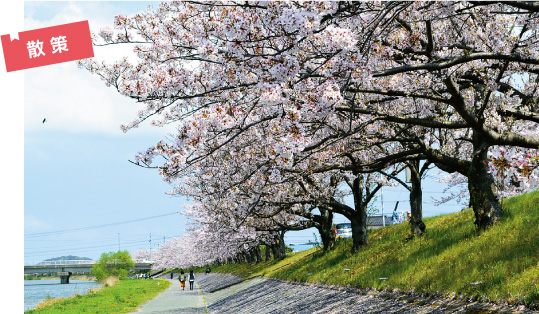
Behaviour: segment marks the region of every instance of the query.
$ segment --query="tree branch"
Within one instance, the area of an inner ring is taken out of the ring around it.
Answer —
[[[501,53],[496,53],[481,52],[477,53],[473,53],[448,60],[435,63],[431,63],[408,65],[380,71],[372,73],[372,77],[380,77],[389,76],[401,73],[411,72],[421,70],[434,71],[449,68],[453,66],[476,60],[503,60],[513,62],[519,62],[525,64],[539,64],[539,59],[531,59],[524,57],[518,53],[505,54]]]

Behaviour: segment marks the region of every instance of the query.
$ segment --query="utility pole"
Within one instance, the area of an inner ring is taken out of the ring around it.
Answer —
[[[382,184],[381,189],[381,206],[382,222],[382,226],[385,227],[384,207],[383,196],[383,184],[382,180],[383,176],[381,172],[380,174],[380,184]]]
[[[150,234],[150,238],[149,242],[150,246],[150,261],[151,259],[151,232]]]
[[[385,223],[384,210],[383,193],[383,186],[382,184],[381,191],[381,203],[382,217],[383,227],[385,227]]]
[[[118,251],[120,251],[120,233],[118,233]]]

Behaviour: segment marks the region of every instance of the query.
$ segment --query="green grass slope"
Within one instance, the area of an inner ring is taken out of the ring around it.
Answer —
[[[497,301],[503,300],[535,306],[539,306],[539,192],[534,192],[503,201],[504,215],[502,221],[486,231],[479,233],[475,230],[473,212],[469,209],[459,213],[426,218],[427,232],[422,237],[406,241],[410,231],[407,223],[369,231],[369,245],[354,254],[350,253],[351,239],[338,241],[335,249],[325,253],[316,249],[296,254],[279,262],[271,262],[255,265],[228,265],[217,267],[214,271],[231,272],[245,276],[257,274],[294,281],[354,286],[361,288],[371,288],[441,294],[447,296],[454,294],[479,297],[484,300]]]
[[[130,313],[136,310],[137,307],[152,299],[171,285],[170,281],[162,280],[148,280],[126,279],[118,281],[115,285],[97,290],[83,295],[77,295],[63,299],[53,299],[52,302],[46,302],[35,309],[25,311],[26,314],[63,314],[86,313],[115,314]]]

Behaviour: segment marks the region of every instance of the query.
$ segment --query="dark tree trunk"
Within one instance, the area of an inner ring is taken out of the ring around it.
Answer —
[[[286,248],[285,244],[284,237],[286,231],[284,230],[279,232],[279,249],[280,257],[284,257],[286,254]]]
[[[278,244],[272,244],[271,246],[271,250],[273,255],[273,259],[275,260],[280,258],[280,256]]]
[[[352,237],[352,252],[356,252],[361,246],[368,244],[367,225],[367,206],[372,197],[378,189],[378,187],[372,191],[365,191],[366,196],[364,201],[363,193],[365,188],[363,175],[359,174],[353,181],[348,183],[353,193],[354,201],[354,208],[339,202],[333,199],[331,203],[331,207],[332,211],[343,215],[351,221]]]
[[[316,221],[317,223],[316,227],[320,234],[322,240],[323,246],[324,251],[330,250],[334,247],[336,235],[335,234],[335,228],[333,222],[333,212],[324,207],[319,207],[320,215]]]
[[[361,246],[368,244],[367,227],[367,218],[366,205],[363,201],[363,194],[362,196],[364,185],[362,175],[360,175],[354,179],[352,188],[354,199],[355,212],[349,217],[347,217],[351,223],[353,244],[352,247],[352,252],[356,252]]]
[[[367,229],[366,220],[367,218],[366,211],[361,212],[357,212],[354,216],[348,218],[351,222],[352,234],[353,243],[352,248],[352,252],[356,252],[360,248],[368,243]]]
[[[253,252],[255,260],[255,263],[261,262],[262,260],[262,255],[260,253],[260,246],[259,248],[258,246],[253,248]]]
[[[269,261],[271,258],[271,250],[270,245],[266,244],[265,247],[265,261]]]
[[[258,246],[253,249],[255,256],[256,260],[256,264],[257,263],[262,261],[262,258],[260,248],[259,246]]]
[[[423,221],[422,210],[422,200],[421,177],[420,164],[419,160],[413,160],[408,163],[412,166],[409,167],[411,175],[410,205],[411,211],[411,218],[410,222],[411,232],[411,236],[413,237],[422,235],[426,231],[426,226]]]
[[[250,251],[249,249],[248,255],[249,259],[249,263],[255,263],[256,261],[256,255],[253,249],[251,249]]]
[[[484,143],[478,134],[474,130],[473,139],[474,152],[468,175],[468,185],[470,197],[470,206],[474,209],[476,227],[480,230],[484,230],[498,221],[501,217],[502,213],[502,209],[498,199],[495,193],[495,183],[492,174],[488,172],[485,163],[487,159],[487,147],[480,147]]]

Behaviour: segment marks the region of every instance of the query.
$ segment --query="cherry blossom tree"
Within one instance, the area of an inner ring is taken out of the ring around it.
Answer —
[[[531,189],[536,183],[535,150],[539,145],[536,132],[537,64],[537,9],[529,3],[453,2],[223,2],[201,3],[187,1],[166,3],[131,17],[116,16],[114,28],[101,31],[94,41],[103,45],[136,43],[137,63],[125,59],[110,65],[87,59],[80,64],[123,94],[144,105],[134,121],[123,126],[125,131],[147,120],[157,126],[175,122],[178,126],[170,142],[162,141],[137,156],[137,163],[149,166],[157,155],[167,158],[159,168],[161,175],[176,186],[176,192],[197,197],[214,212],[221,210],[219,217],[242,222],[246,229],[236,237],[246,251],[260,243],[245,241],[260,228],[293,227],[308,218],[313,208],[343,213],[353,222],[354,250],[367,243],[364,210],[380,185],[373,187],[371,173],[385,170],[390,165],[406,163],[420,175],[418,160],[425,160],[445,171],[465,176],[478,228],[483,229],[496,222],[502,216],[494,178],[506,178]],[[355,208],[343,204],[332,196],[331,176],[347,182],[354,196]],[[422,233],[417,179],[410,198],[415,212],[412,234]],[[511,158],[501,158],[501,151],[511,152]],[[221,223],[216,228],[234,234]],[[212,230],[203,234],[211,240]],[[313,197],[321,182],[320,194]],[[389,184],[386,177],[379,184]]]
[[[372,68],[372,79],[349,88],[349,92],[364,97],[362,101],[352,103],[339,109],[367,114],[399,124],[420,126],[425,134],[417,137],[417,142],[430,161],[451,172],[459,172],[467,177],[471,205],[474,209],[477,226],[482,229],[496,222],[501,217],[501,208],[497,199],[494,179],[485,166],[488,161],[488,153],[506,146],[519,151],[530,149],[534,150],[539,146],[534,110],[537,88],[535,65],[539,63],[537,52],[537,13],[534,6],[524,4],[457,2],[444,3],[426,2],[388,4],[375,18],[376,27],[364,36],[363,49],[375,52],[368,54],[370,62],[377,66]],[[421,144],[422,138],[433,134],[435,130],[460,130],[461,137],[452,136],[458,141],[469,143],[468,147],[457,155],[448,155],[442,152],[445,147],[428,147]],[[365,106],[365,102],[375,103],[373,110]],[[524,75],[519,86],[515,81],[516,77]],[[406,110],[394,112],[397,106]],[[496,160],[492,158],[492,165],[496,165]]]
[[[143,60],[135,67],[124,60],[116,64],[108,65],[89,62],[85,65],[89,70],[101,74],[108,83],[115,86],[121,93],[146,103],[149,107],[130,126],[134,126],[156,113],[163,113],[164,119],[152,122],[157,125],[182,119],[176,146],[160,143],[138,159],[149,163],[156,154],[166,154],[170,159],[161,170],[164,176],[170,178],[177,177],[181,171],[209,156],[241,136],[252,142],[245,134],[264,123],[266,127],[252,132],[258,135],[268,129],[285,129],[284,134],[274,134],[266,139],[276,139],[267,143],[271,150],[264,153],[271,158],[287,156],[301,152],[309,141],[311,150],[336,134],[327,132],[328,127],[341,131],[343,120],[331,110],[331,105],[343,100],[334,78],[328,79],[331,67],[343,67],[344,61],[334,62],[333,57],[349,50],[354,42],[350,32],[340,28],[325,27],[302,35],[312,37],[301,39],[308,43],[304,49],[317,51],[313,56],[307,57],[302,61],[305,78],[297,82],[299,67],[287,61],[298,56],[280,52],[274,58],[261,50],[275,50],[274,43],[273,35],[267,35],[268,46],[263,45],[242,56],[235,44],[226,39],[223,44],[230,50],[222,54],[208,53],[209,58],[221,57],[227,63],[231,57],[232,64],[249,61],[250,66],[242,65],[240,72],[231,73],[226,64],[224,68],[220,68],[221,78],[226,79],[224,85],[234,82],[237,86],[223,89],[220,85],[213,86],[213,91],[205,85],[199,85],[188,82],[181,86],[163,85],[166,78],[176,80],[181,77],[200,76],[200,82],[216,82],[217,77],[207,77],[208,73],[214,73],[223,61],[215,62],[207,58],[201,58],[194,46],[179,46],[178,57],[161,60],[150,54],[145,54],[143,48],[136,48]],[[209,10],[211,6],[203,5],[196,7],[180,3],[169,6],[163,5],[156,14],[137,15],[131,20],[121,17],[117,18],[116,27],[136,29],[143,39],[140,43],[151,43],[153,48],[159,50],[157,41],[163,34],[171,35],[169,27],[167,33],[159,33],[155,29],[164,26],[155,22],[155,16],[180,10]],[[353,221],[355,249],[366,243],[366,206],[375,194],[367,192],[368,197],[363,199],[361,195],[363,184],[350,187],[357,196],[357,210],[352,210],[332,200],[331,206],[338,208],[348,216],[358,215]],[[318,24],[321,12],[337,9],[334,4],[314,4],[310,9],[315,11],[308,14],[295,16],[291,9],[304,9],[293,4],[290,8],[271,5],[276,11],[266,16],[273,24],[279,25],[283,22],[275,17],[277,13],[286,11],[291,22],[298,23],[301,28],[310,23]],[[132,38],[121,31],[114,40],[112,32],[108,30],[100,34],[106,43],[123,42],[133,42]],[[170,66],[177,60],[183,60],[185,65],[179,66],[184,72],[154,72],[154,63]],[[279,31],[285,43],[298,35],[272,27],[267,34]],[[228,16],[231,8],[241,13],[252,8],[239,6],[226,7],[222,14]],[[161,91],[168,89],[181,90],[183,94],[159,94],[155,88]],[[187,87],[199,86],[199,92],[185,94]],[[149,26],[148,22],[155,30],[151,35],[145,32]],[[326,74],[318,79],[319,73],[309,74],[313,69]],[[226,32],[217,36],[225,38],[231,35],[225,26]],[[250,32],[242,40],[252,42]],[[205,31],[200,34],[206,41],[209,34]],[[235,78],[241,72],[247,81]],[[200,64],[192,71],[193,59]],[[362,121],[356,118],[354,123],[361,125]],[[357,58],[353,56],[350,60],[357,64]],[[157,81],[151,82],[155,76],[161,76]],[[284,107],[284,101],[292,102]],[[330,224],[325,223],[326,231]],[[165,48],[175,50],[174,46]],[[255,78],[259,83],[254,86]],[[311,135],[307,139],[306,131]],[[233,105],[231,99],[236,99]]]
[[[150,260],[150,251],[148,250],[143,249],[135,251],[131,255],[132,259],[137,263],[145,261]]]

